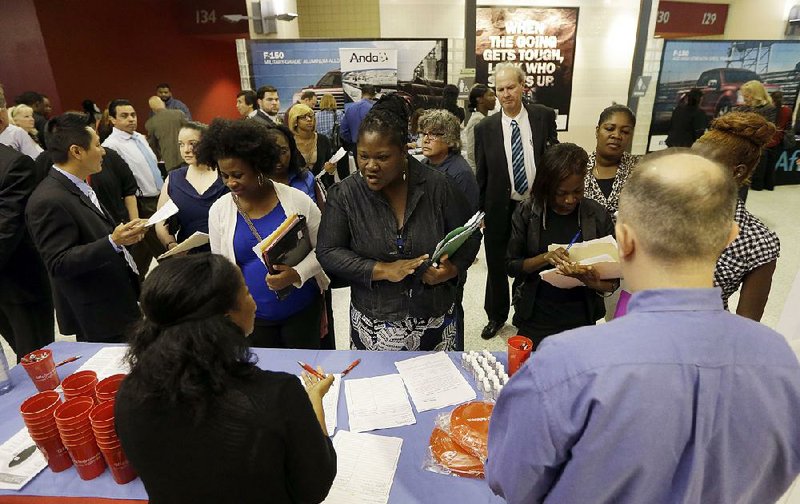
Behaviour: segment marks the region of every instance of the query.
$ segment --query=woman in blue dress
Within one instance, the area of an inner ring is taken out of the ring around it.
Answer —
[[[299,189],[310,197],[315,203],[319,203],[317,199],[315,178],[311,171],[305,168],[301,154],[298,150],[293,136],[288,128],[283,125],[277,125],[268,129],[267,136],[276,143],[279,149],[280,156],[274,172],[269,178],[274,181]]]
[[[185,165],[170,172],[162,188],[158,203],[159,209],[171,199],[180,210],[172,219],[156,224],[156,233],[163,245],[169,250],[173,248],[196,232],[208,233],[208,213],[213,203],[229,190],[222,181],[217,170],[212,167],[197,162],[194,151],[207,127],[200,122],[186,122],[179,132],[178,141],[179,149]],[[210,247],[206,245],[190,250],[191,253],[210,251]]]

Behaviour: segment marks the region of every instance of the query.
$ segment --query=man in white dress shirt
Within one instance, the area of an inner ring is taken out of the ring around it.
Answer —
[[[109,105],[109,117],[113,127],[112,133],[103,143],[103,148],[115,150],[130,167],[139,188],[137,195],[138,218],[148,218],[156,211],[158,198],[164,182],[158,166],[156,156],[148,144],[145,136],[136,131],[138,124],[136,111],[130,102],[124,99],[115,99]],[[146,275],[153,258],[164,252],[163,246],[157,238],[154,227],[150,227],[142,242],[133,247],[132,253],[137,265],[141,280]]]

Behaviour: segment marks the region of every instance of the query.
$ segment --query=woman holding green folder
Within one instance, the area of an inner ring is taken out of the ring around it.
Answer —
[[[455,306],[458,275],[471,265],[480,245],[480,233],[474,233],[451,255],[434,264],[429,261],[441,239],[451,231],[465,224],[473,214],[464,195],[446,175],[423,165],[407,153],[408,109],[401,97],[387,96],[374,106],[361,124],[357,145],[357,160],[360,176],[351,176],[331,188],[319,232],[316,255],[326,272],[348,281],[351,285],[351,347],[357,349],[380,350],[453,350],[456,336]]]

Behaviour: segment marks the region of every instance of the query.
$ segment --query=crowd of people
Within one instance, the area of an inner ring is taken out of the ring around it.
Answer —
[[[146,136],[139,133],[137,112],[129,99],[113,99],[102,113],[92,102],[53,118],[44,95],[25,92],[10,109],[0,89],[0,332],[20,357],[53,341],[53,312],[61,332],[89,342],[130,342],[131,373],[121,388],[117,409],[119,437],[153,500],[189,499],[188,488],[201,500],[236,489],[243,502],[268,494],[280,501],[320,501],[334,479],[337,458],[327,434],[321,402],[333,379],[304,374],[305,392],[297,379],[257,369],[249,347],[333,349],[335,344],[331,288],[350,288],[349,347],[360,350],[463,350],[466,329],[462,304],[468,272],[484,242],[487,270],[484,339],[496,337],[514,305],[513,326],[536,344],[536,365],[526,365],[499,398],[491,423],[487,478],[493,490],[512,502],[534,502],[545,498],[574,502],[615,500],[622,494],[630,502],[696,499],[726,502],[746,493],[758,501],[777,496],[799,470],[797,449],[784,450],[784,465],[765,476],[749,466],[736,476],[739,482],[710,489],[707,481],[727,479],[713,472],[694,474],[692,468],[711,453],[725,469],[727,440],[749,432],[715,418],[717,393],[729,408],[777,412],[773,423],[745,422],[753,440],[736,446],[741,458],[757,451],[759,461],[775,459],[782,446],[798,446],[800,432],[788,428],[800,406],[797,366],[775,333],[755,323],[763,313],[780,249],[779,237],[745,208],[746,187],[772,189],[769,159],[792,118],[756,81],[741,87],[745,105],[706,124],[696,118],[696,93],[676,115],[669,142],[690,148],[640,158],[629,153],[637,118],[629,108],[615,103],[600,112],[593,149],[558,141],[555,110],[523,100],[525,75],[518,65],[498,64],[493,89],[479,83],[469,93],[469,119],[448,87],[439,107],[413,112],[404,98],[363,85],[360,99],[340,112],[333,96],[305,89],[283,115],[276,87],[242,90],[235,101],[240,120],[216,118],[208,125],[193,121],[188,107],[162,82],[150,100]],[[296,264],[266,265],[257,248],[292,216],[303,217],[312,251]],[[572,261],[570,245],[609,236],[616,238],[624,278],[600,278],[596,269]],[[450,255],[432,259],[437,242],[483,211],[483,226]],[[612,311],[621,287],[634,293],[627,316],[602,328],[588,328]],[[209,244],[164,260],[148,274],[152,261],[197,233],[207,233]],[[643,448],[647,474],[626,473],[605,457],[631,457]],[[562,289],[541,279],[550,268],[579,281],[580,287]],[[149,227],[146,220],[170,201],[179,209],[173,217]],[[685,422],[701,409],[709,422],[687,433]],[[741,289],[737,318],[725,311],[730,295]],[[348,157],[330,161],[339,145],[351,153],[357,170],[351,173]],[[644,402],[651,406],[651,421],[631,420]],[[775,398],[754,401],[760,386],[781,391]],[[769,448],[756,448],[757,433],[774,436]],[[706,396],[692,404],[699,373]],[[667,389],[674,404],[651,402]],[[207,478],[196,478],[208,465],[218,468]],[[191,457],[200,451],[218,460]],[[181,447],[163,455],[167,443]]]

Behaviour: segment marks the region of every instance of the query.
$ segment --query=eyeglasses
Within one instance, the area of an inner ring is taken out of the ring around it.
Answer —
[[[314,116],[309,114],[310,115],[307,115],[299,116],[298,119],[309,120],[313,120],[314,118]]]
[[[439,132],[424,132],[420,135],[427,138],[432,141],[436,141],[441,140],[444,135],[443,133]]]

